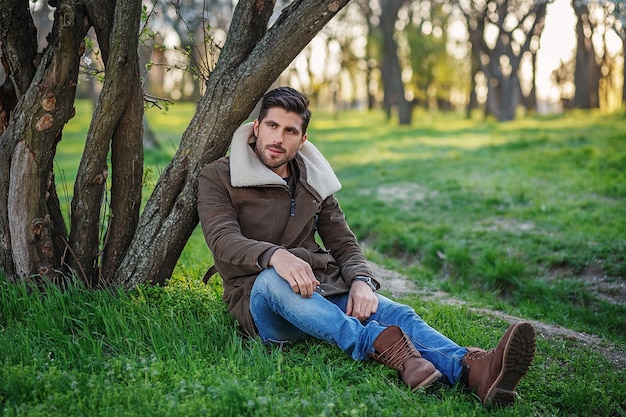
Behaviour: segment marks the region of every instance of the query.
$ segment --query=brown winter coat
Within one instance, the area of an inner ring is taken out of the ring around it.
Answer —
[[[358,276],[374,277],[333,193],[340,189],[340,185],[330,165],[310,142],[305,142],[293,162],[300,173],[293,199],[284,180],[262,164],[249,144],[253,142],[252,124],[245,124],[236,131],[231,144],[231,156],[222,158],[206,166],[200,173],[198,187],[198,213],[206,241],[215,258],[215,265],[222,278],[224,289],[223,299],[228,305],[227,310],[237,321],[248,336],[256,336],[256,328],[249,310],[249,296],[256,276],[266,267],[270,255],[279,248],[285,248],[311,265],[316,277],[321,283],[317,291],[326,296],[348,292],[352,281]],[[321,248],[314,237],[317,230],[325,248]]]

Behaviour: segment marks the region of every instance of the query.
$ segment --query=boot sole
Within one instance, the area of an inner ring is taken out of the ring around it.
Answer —
[[[500,373],[488,391],[484,401],[486,405],[500,406],[501,407],[508,406],[514,403],[516,395],[514,390],[523,376],[527,373],[534,357],[536,343],[535,338],[535,330],[529,323],[524,322],[517,323],[506,347],[503,356],[503,365]]]
[[[440,379],[442,375],[440,371],[436,370],[433,373],[425,379],[418,385],[416,387],[412,388],[413,393],[414,392],[420,389],[429,387],[439,380]]]

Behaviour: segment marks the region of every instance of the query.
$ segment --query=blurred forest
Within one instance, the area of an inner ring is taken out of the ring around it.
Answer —
[[[347,108],[384,108],[389,116],[398,116],[400,124],[410,124],[412,109],[417,106],[433,111],[481,112],[498,120],[512,120],[521,112],[559,112],[571,108],[601,108],[611,111],[626,104],[624,53],[626,42],[626,0],[580,0],[353,0],[313,40],[278,79],[277,84],[289,84],[304,91],[318,107],[336,110]],[[235,3],[231,0],[144,0],[140,57],[144,72],[144,92],[154,100],[198,100],[217,60],[228,30]],[[94,36],[90,33],[93,41],[85,52],[79,94],[96,99],[101,86],[104,65]],[[32,1],[31,6],[36,25],[42,28],[52,24],[52,9],[43,1]],[[279,16],[282,4],[276,4],[273,20]],[[47,29],[39,30],[42,49]]]

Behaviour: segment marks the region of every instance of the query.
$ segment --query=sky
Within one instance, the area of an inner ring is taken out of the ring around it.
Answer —
[[[550,101],[555,101],[560,99],[560,93],[554,84],[551,80],[552,72],[558,68],[561,62],[570,60],[573,56],[576,45],[576,36],[575,31],[576,17],[572,9],[570,0],[556,0],[547,6],[545,26],[543,31],[537,56],[537,72],[536,76],[537,94],[539,99]]]

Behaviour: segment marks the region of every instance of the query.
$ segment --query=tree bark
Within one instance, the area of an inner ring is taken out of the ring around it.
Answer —
[[[0,89],[0,199],[0,263],[9,275],[14,274],[15,270],[12,255],[8,213],[8,199],[11,157],[17,143],[16,137],[12,133],[6,131],[9,126],[11,115],[17,104],[18,100],[27,89],[36,70],[35,61],[37,50],[37,34],[28,7],[28,0],[6,0],[5,4],[0,10],[0,46],[2,50],[2,65],[6,78]]]
[[[20,98],[7,129],[0,138],[3,149],[3,159],[8,157],[10,162],[8,177],[0,178],[1,187],[9,185],[2,197],[7,199],[0,205],[7,208],[6,213],[1,213],[3,222],[8,225],[8,230],[2,225],[3,252],[8,249],[13,262],[6,262],[7,252],[2,257],[5,273],[10,276],[26,277],[32,274],[46,275],[51,278],[61,277],[64,267],[66,234],[55,189],[53,170],[53,160],[64,124],[73,116],[76,83],[80,57],[84,48],[83,40],[87,29],[84,7],[77,1],[61,1],[56,11],[57,19],[48,40],[49,44],[42,56],[34,77],[37,83],[30,83],[28,88]],[[23,38],[22,42],[33,43],[33,38]],[[20,68],[11,66],[11,72],[16,73]],[[2,170],[5,176],[7,166],[3,164]]]
[[[128,89],[137,90],[139,75],[137,46],[141,3],[134,0],[117,0],[112,30],[110,36],[110,50],[105,62],[107,76],[92,118],[82,159],[80,164],[74,189],[74,195],[71,206],[72,210],[70,240],[73,256],[70,264],[74,270],[84,272],[84,279],[91,287],[99,284],[98,260],[100,249],[101,213],[103,200],[106,190],[108,174],[107,158],[114,133],[129,101]],[[139,133],[131,129],[131,136],[125,139],[129,141],[127,160],[115,159],[118,169],[132,168],[127,172],[120,171],[120,175],[128,175],[135,178],[137,169],[142,174],[142,157],[137,157],[141,152],[141,130],[142,110],[138,114],[127,115],[130,123],[135,122],[139,127]],[[132,193],[139,191],[131,179],[132,189],[126,191]],[[128,242],[124,240],[111,244],[126,246]],[[106,254],[115,257],[116,252],[114,247]],[[116,228],[112,233],[121,233],[122,237],[125,233]],[[122,129],[128,131],[131,124],[126,124]],[[131,212],[126,214],[131,216],[131,226],[134,220]],[[112,215],[124,216],[121,211]],[[116,218],[112,225],[119,224]],[[124,195],[116,192],[118,198]],[[139,149],[135,144],[139,140]],[[116,151],[116,157],[121,156]]]
[[[107,286],[112,280],[115,272],[121,263],[124,255],[129,247],[138,224],[142,195],[143,165],[143,125],[142,121],[144,112],[143,101],[143,93],[139,80],[139,76],[135,76],[130,85],[129,97],[126,107],[114,132],[112,140],[111,160],[112,176],[110,211],[109,222],[103,245],[103,252],[100,263],[102,269],[99,275],[99,286]],[[138,63],[135,63],[135,72],[139,72]]]
[[[371,63],[377,61],[375,54],[373,53],[375,43],[374,34],[375,28],[372,21],[373,12],[368,0],[358,0],[356,4],[364,18],[367,29],[366,40],[366,48],[365,46],[366,54],[365,58],[366,60],[366,74],[365,78],[366,82],[367,106],[367,110],[373,110],[375,106],[376,101],[375,97],[376,93],[372,87],[373,73],[377,66],[377,65]]]
[[[145,121],[143,117],[143,93],[140,82],[139,55],[131,54],[130,71],[128,89],[128,100],[114,129],[111,141],[111,185],[108,223],[99,261],[100,268],[91,280],[93,284],[101,287],[109,285],[115,272],[129,246],[137,226],[142,196],[141,192],[143,173],[143,132]],[[98,0],[86,0],[87,12],[97,35],[104,62],[108,62],[110,51],[110,36],[116,17],[116,7],[115,0],[105,2]],[[100,219],[101,223],[106,219]]]

